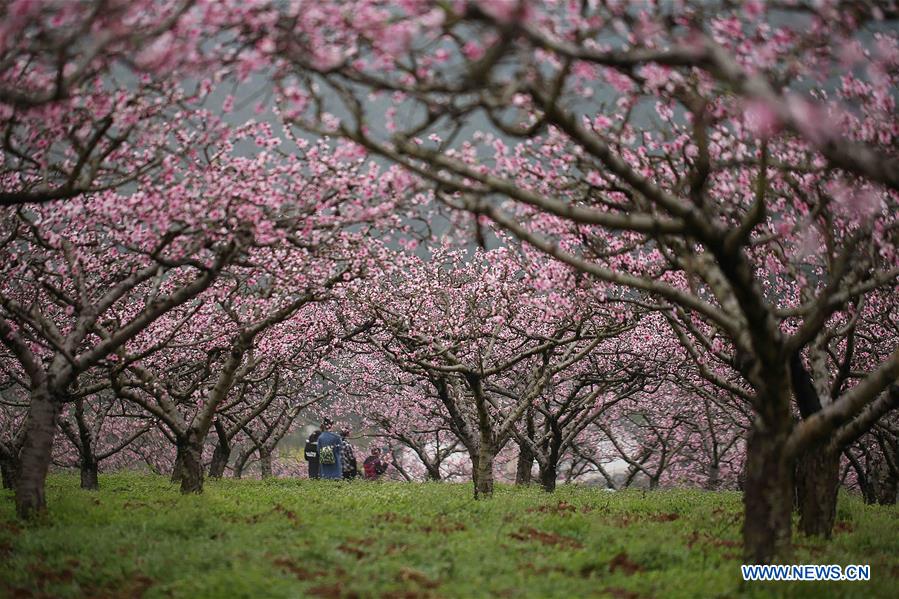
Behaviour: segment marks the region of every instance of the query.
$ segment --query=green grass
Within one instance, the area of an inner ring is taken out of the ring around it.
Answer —
[[[899,509],[865,506],[855,498],[841,496],[836,537],[829,543],[797,537],[795,563],[871,564],[872,580],[866,583],[742,583],[740,575],[740,494],[673,491],[608,493],[587,488],[562,487],[552,496],[534,488],[499,487],[492,501],[473,502],[470,484],[332,483],[302,480],[208,481],[204,495],[183,497],[165,478],[128,474],[102,476],[100,493],[80,491],[76,476],[56,475],[48,479],[49,516],[42,522],[23,525],[15,520],[11,493],[4,491],[0,501],[0,596],[33,597],[563,597],[896,597],[899,586]]]

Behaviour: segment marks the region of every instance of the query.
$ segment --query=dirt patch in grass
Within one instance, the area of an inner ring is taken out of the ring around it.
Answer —
[[[577,512],[577,507],[567,502],[560,500],[557,505],[543,505],[527,509],[526,512],[533,513],[537,512],[540,513],[546,513],[558,515],[570,515]]]
[[[833,530],[834,534],[841,533],[849,533],[854,532],[854,528],[853,524],[849,521],[840,521],[835,523]]]
[[[621,587],[607,587],[600,590],[600,592],[616,599],[639,599],[644,596],[636,592],[620,588]]]
[[[424,533],[429,534],[433,532],[437,532],[441,534],[450,534],[450,533],[463,531],[467,529],[466,525],[461,522],[452,521],[439,518],[432,524],[428,525],[424,525],[419,529]]]
[[[409,547],[409,545],[405,543],[391,543],[387,545],[384,553],[387,555],[394,555],[401,552],[406,551]]]
[[[716,537],[708,533],[701,533],[698,531],[693,531],[687,540],[687,548],[692,549],[696,544],[705,545],[717,548],[726,548],[730,549],[742,547],[741,541]]]
[[[285,557],[277,557],[271,561],[276,566],[296,577],[298,580],[305,581],[314,580],[322,577],[326,574],[321,571],[316,571],[308,569],[298,564],[292,559]]]
[[[640,518],[636,517],[632,515],[626,514],[612,520],[612,525],[622,528],[626,528],[635,523],[640,521]]]
[[[630,559],[626,552],[621,552],[612,558],[612,559],[609,563],[609,571],[613,573],[619,569],[627,575],[632,575],[645,569],[639,564]]]
[[[568,575],[571,571],[565,567],[556,565],[548,565],[538,566],[531,562],[526,562],[518,565],[519,570],[527,574],[532,574],[543,575],[553,573],[561,573],[564,575]]]
[[[41,563],[31,563],[26,566],[26,571],[32,575],[38,586],[42,588],[48,584],[69,584],[75,579],[75,572],[70,566],[59,570],[52,569]]]
[[[653,514],[648,517],[648,520],[655,522],[669,522],[677,520],[680,518],[680,515],[676,513],[663,513],[659,514]]]
[[[0,590],[4,592],[3,596],[12,599],[31,599],[41,597],[39,598],[47,597],[42,593],[36,594],[29,589],[17,587],[8,587],[0,586]]]
[[[367,552],[357,546],[345,542],[339,545],[338,546],[338,550],[353,556],[358,560],[362,559],[367,556]]]
[[[154,584],[154,580],[141,574],[136,574],[125,580],[118,583],[111,583],[98,587],[90,587],[84,589],[84,596],[96,599],[138,599],[142,598],[149,588]]]
[[[320,597],[324,599],[358,599],[360,596],[355,591],[351,591],[344,588],[343,584],[338,581],[332,584],[324,584],[315,586],[305,591],[311,596]]]
[[[384,513],[375,515],[373,519],[375,522],[382,523],[393,524],[398,523],[408,525],[413,522],[412,518],[408,516],[402,515],[392,512],[386,512]]]
[[[583,547],[581,543],[575,539],[554,533],[541,531],[531,527],[523,527],[519,530],[510,534],[511,538],[521,541],[530,542],[538,542],[543,545],[552,546],[564,549],[579,549]]]
[[[618,527],[626,528],[636,523],[650,522],[657,523],[671,522],[679,519],[680,515],[676,513],[635,514],[633,513],[628,513],[613,519],[612,524]]]
[[[400,569],[397,576],[400,581],[406,583],[411,583],[426,589],[433,589],[440,586],[440,582],[432,579],[422,572],[408,567],[405,567]]]
[[[274,512],[284,515],[288,520],[295,524],[299,524],[299,519],[296,513],[286,508],[280,504],[276,504],[273,509]]]

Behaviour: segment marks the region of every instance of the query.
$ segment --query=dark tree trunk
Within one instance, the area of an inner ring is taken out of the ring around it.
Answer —
[[[839,483],[840,453],[827,450],[826,448],[819,448],[803,454],[796,462],[796,501],[800,516],[799,528],[806,535],[831,538],[836,514],[836,506]]]
[[[657,476],[649,476],[648,479],[649,489],[652,490],[657,490],[659,486],[659,477]]]
[[[535,458],[533,453],[528,446],[524,444],[519,444],[520,449],[517,462],[515,485],[529,485],[532,481],[532,471]]]
[[[787,431],[776,431],[764,430],[764,425],[759,425],[750,433],[747,443],[747,454],[745,467],[744,516],[743,534],[745,562],[751,564],[768,564],[787,558],[791,548],[791,516],[793,500],[792,467],[783,457]]]
[[[532,481],[532,472],[535,456],[530,446],[524,443],[519,443],[519,453],[517,463],[515,485],[529,485]],[[533,406],[529,406],[525,414],[525,423],[527,439],[535,439],[535,427],[533,411]]]
[[[475,499],[488,499],[493,497],[494,479],[493,467],[495,455],[493,449],[482,444],[479,451],[476,471],[475,490]]]
[[[194,493],[199,494],[203,492],[202,442],[196,438],[195,434],[190,434],[187,439],[179,440],[179,452],[181,456],[181,485],[180,489],[182,494],[189,494]]]
[[[443,479],[442,478],[439,468],[439,462],[435,463],[431,463],[425,464],[426,470],[426,476],[428,481],[439,482]]]
[[[709,466],[705,485],[705,489],[714,491],[719,489],[721,483],[720,474],[720,466],[716,463]]]
[[[544,491],[549,492],[554,492],[556,488],[556,482],[558,475],[558,465],[560,457],[561,437],[561,431],[553,423],[553,435],[546,447],[547,451],[547,456],[546,461],[540,463],[540,473],[541,485]]]
[[[0,478],[2,478],[2,488],[7,489],[15,489],[17,477],[18,467],[17,460],[12,456],[0,455]]]
[[[882,505],[895,505],[897,502],[897,491],[899,491],[899,478],[894,470],[890,466],[886,459],[881,456],[877,456],[870,461],[870,474],[869,479],[872,497],[872,503],[876,503]]]
[[[475,491],[477,494],[478,482],[478,472],[479,454],[475,451],[469,450],[469,456],[471,464],[471,476]]]
[[[272,461],[271,452],[264,449],[259,449],[259,460],[260,474],[263,479],[272,477]]]
[[[539,472],[541,486],[545,492],[554,492],[556,487],[557,475],[557,463],[553,461],[549,461],[545,464],[541,464]]]
[[[220,437],[214,451],[209,469],[209,478],[221,478],[224,474],[230,456],[231,450],[230,444],[226,442],[224,444]]]
[[[99,490],[98,473],[98,464],[95,460],[82,458],[80,465],[80,473],[81,487],[82,489],[95,491]]]
[[[248,461],[252,453],[251,451],[243,451],[238,457],[234,465],[234,477],[238,479],[242,478],[242,475]],[[318,478],[317,474],[314,478]]]
[[[180,442],[177,444],[176,457],[173,463],[170,479],[172,483],[180,483],[182,479],[184,466],[184,451]]]
[[[52,456],[52,449],[60,411],[60,403],[56,401],[44,390],[36,390],[32,393],[31,404],[25,426],[25,436],[20,455],[19,470],[15,495],[17,514],[22,518],[29,518],[46,511],[45,481]]]
[[[209,478],[221,478],[224,474],[231,451],[230,439],[226,429],[219,419],[214,420],[214,427],[217,434],[218,441],[215,448],[209,470]]]

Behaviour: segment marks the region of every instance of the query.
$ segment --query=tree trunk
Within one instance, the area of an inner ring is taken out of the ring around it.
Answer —
[[[439,482],[443,479],[439,469],[439,461],[434,463],[425,463],[426,471],[426,480],[435,482]]]
[[[183,449],[180,443],[177,443],[176,457],[173,463],[170,481],[173,483],[180,483],[183,475],[184,461]]]
[[[241,452],[236,460],[233,468],[234,470],[234,477],[238,479],[242,478],[242,475],[247,463],[247,462],[252,454],[252,451],[246,450]],[[318,476],[314,477],[318,479]]]
[[[218,441],[215,448],[209,470],[209,478],[222,478],[230,456],[231,450],[230,440],[226,429],[219,419],[215,419],[214,423],[214,428],[217,434]]]
[[[95,491],[99,490],[98,475],[98,465],[95,460],[82,458],[80,465],[80,473],[81,487],[82,489]]]
[[[532,470],[535,459],[534,455],[528,446],[522,444],[518,445],[520,449],[517,462],[515,485],[529,485],[532,481]]]
[[[532,472],[535,456],[530,445],[523,443],[519,443],[519,453],[517,463],[515,485],[529,485],[532,481]],[[535,435],[534,410],[533,406],[528,406],[525,416],[525,423],[527,438],[534,439]]]
[[[228,461],[230,457],[231,449],[230,445],[227,441],[223,443],[222,439],[220,438],[215,448],[209,470],[209,478],[221,478],[224,474]]]
[[[271,452],[264,449],[259,449],[259,463],[261,478],[272,478],[272,461]]]
[[[773,563],[789,557],[791,546],[791,516],[793,500],[792,467],[783,457],[785,442],[788,436],[786,430],[777,431],[765,430],[765,425],[761,424],[752,429],[747,442],[747,454],[745,467],[744,516],[743,535],[745,564],[764,564]]]
[[[493,467],[495,455],[492,449],[482,444],[479,451],[476,471],[477,473],[475,483],[475,499],[489,499],[493,496],[494,478]]]
[[[191,434],[185,439],[179,441],[179,452],[181,456],[181,494],[187,494],[195,493],[199,494],[203,492],[202,442],[197,439],[195,435]]]
[[[897,501],[897,491],[899,491],[899,478],[896,474],[890,467],[886,459],[882,456],[877,455],[873,459],[869,460],[869,468],[870,474],[869,478],[872,494],[872,502],[882,505],[895,505]]]
[[[29,518],[46,511],[45,481],[52,456],[52,450],[60,409],[60,403],[54,400],[44,388],[32,391],[31,405],[27,416],[24,441],[20,454],[19,469],[15,495],[17,514],[22,518]]]
[[[2,478],[2,489],[15,489],[17,477],[18,467],[17,460],[12,456],[0,455],[0,478]]]
[[[657,476],[649,476],[648,479],[649,490],[657,490],[659,486],[659,477]]]
[[[836,506],[839,482],[840,453],[821,447],[803,454],[798,460],[796,466],[796,498],[800,516],[799,528],[806,535],[831,538],[836,514]]]
[[[706,490],[714,491],[719,489],[721,483],[720,474],[720,468],[717,463],[709,464],[705,486]]]
[[[476,451],[468,450],[471,466],[471,476],[475,491],[477,494],[478,480],[478,471],[479,455]]]
[[[545,464],[540,464],[539,477],[540,475],[541,486],[545,492],[554,492],[556,487],[557,475],[557,463],[550,461]]]

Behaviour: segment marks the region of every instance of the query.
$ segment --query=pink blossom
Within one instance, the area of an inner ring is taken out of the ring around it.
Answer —
[[[781,125],[780,120],[776,112],[769,103],[761,100],[752,100],[746,104],[744,111],[744,117],[748,130],[761,139],[767,139],[776,134],[779,130]]]
[[[463,45],[462,52],[466,59],[470,61],[476,61],[481,59],[484,55],[485,51],[482,45],[474,40],[470,40]]]

